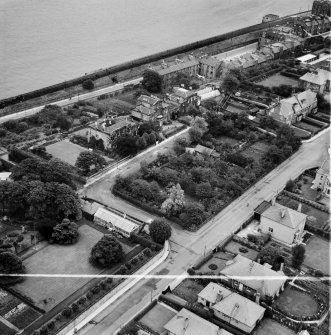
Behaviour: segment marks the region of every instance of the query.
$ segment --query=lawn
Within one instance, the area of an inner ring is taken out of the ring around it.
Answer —
[[[301,184],[302,184],[301,187],[302,194],[301,195],[305,198],[309,200],[316,201],[316,199],[319,193],[318,192],[316,189],[312,189],[311,186],[312,186],[313,178],[309,176],[304,176],[302,177],[308,181],[305,184],[304,182],[300,180]]]
[[[57,142],[46,147],[46,151],[51,154],[53,155],[53,157],[57,158],[73,166],[74,166],[78,157],[80,153],[89,150],[87,149],[82,147],[69,141],[70,140],[62,140],[64,141]]]
[[[171,309],[166,307],[166,306],[160,304],[156,304],[153,308],[144,315],[139,321],[142,324],[148,327],[154,331],[161,334],[164,330],[163,326],[171,320],[177,313]]]
[[[226,267],[226,262],[234,258],[235,257],[230,255],[223,252],[221,251],[214,254],[213,253],[213,257],[204,264],[198,269],[198,271],[203,273],[212,272],[216,275],[218,275],[221,270]],[[208,267],[212,264],[217,266],[217,268],[213,270]]]
[[[248,158],[248,157],[253,158],[255,161],[259,162],[264,154],[269,150],[270,146],[268,143],[262,142],[257,142],[247,148],[242,152],[243,155]]]
[[[321,271],[325,274],[328,274],[330,270],[329,261],[330,263],[330,245],[328,241],[316,236],[312,236],[308,241],[306,246],[306,250],[304,264],[310,267]]]
[[[289,285],[285,289],[275,301],[273,305],[274,307],[278,307],[281,310],[289,314],[292,314],[299,317],[306,316],[314,315],[318,310],[318,305],[316,301],[306,292],[302,292],[294,288]]]
[[[301,138],[307,138],[307,136],[311,136],[311,132],[306,130],[301,129],[293,126],[292,128],[294,132],[294,135]]]
[[[272,319],[266,318],[264,318],[261,323],[255,331],[254,334],[257,335],[295,335],[296,333],[292,330],[284,326]]]
[[[67,277],[60,277],[61,275],[76,274],[98,274],[103,271],[91,265],[88,260],[91,249],[94,245],[104,234],[86,225],[82,225],[79,229],[80,235],[78,242],[73,245],[49,245],[23,261],[28,274],[45,274],[56,275],[53,277],[28,277],[21,283],[15,285],[11,287],[21,294],[30,297],[35,305],[47,311],[51,309],[64,299],[68,297],[92,279],[81,277],[77,278]]]
[[[188,278],[188,279],[183,280],[173,291],[174,294],[183,299],[191,303],[193,303],[197,302],[198,298],[198,294],[204,289],[204,287],[193,280]]]
[[[12,335],[16,334],[16,331],[15,330],[8,327],[6,325],[0,321],[0,334],[3,335]]]
[[[278,73],[277,73],[259,82],[256,83],[258,84],[267,87],[279,86],[282,85],[288,85],[296,87],[298,86],[298,80],[296,80],[292,78],[284,76]]]
[[[230,241],[224,248],[224,250],[232,253],[239,254],[245,257],[255,261],[258,254],[258,252],[245,246],[243,246],[237,242],[233,241]],[[245,253],[240,251],[239,248],[243,248],[247,250],[248,252]]]
[[[303,121],[300,122],[297,122],[294,124],[295,126],[308,131],[314,134],[321,130],[323,128],[309,124]]]

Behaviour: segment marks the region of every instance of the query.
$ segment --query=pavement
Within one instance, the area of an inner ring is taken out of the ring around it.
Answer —
[[[234,231],[251,215],[253,210],[264,200],[269,200],[281,191],[289,179],[294,179],[301,174],[304,170],[319,166],[327,157],[330,144],[330,129],[315,137],[313,141],[304,143],[297,152],[258,182],[201,228],[198,232],[192,233],[177,229],[173,230],[173,235],[170,240],[171,253],[167,260],[150,273],[156,275],[153,279],[148,278],[141,280],[112,304],[102,311],[94,320],[96,324],[88,324],[76,333],[82,335],[105,335],[114,334],[162,292],[174,280],[161,275],[174,275],[180,277],[185,275],[186,271],[201,255],[211,250]],[[120,206],[126,209],[128,213],[132,210],[135,215],[145,215],[150,217],[151,215],[132,206],[130,207],[124,200],[112,198],[109,189],[111,182],[109,175],[108,185],[105,180],[95,183],[98,191],[86,190],[92,194],[102,197],[111,203],[112,207]],[[143,155],[132,164],[128,162],[129,167],[124,168],[125,174],[131,173],[139,167],[140,161],[147,157]],[[165,150],[170,144],[159,150]]]

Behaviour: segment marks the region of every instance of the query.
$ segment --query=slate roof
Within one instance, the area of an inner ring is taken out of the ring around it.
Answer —
[[[217,299],[219,296],[220,293],[224,299],[226,297],[229,296],[232,292],[232,291],[220,285],[213,282],[211,282],[197,295],[200,297],[213,304],[216,303]]]
[[[305,81],[315,84],[320,85],[321,85],[325,84],[327,80],[330,80],[331,73],[328,71],[321,69],[319,69],[315,72],[308,72],[299,79]]]
[[[275,204],[271,206],[265,211],[261,214],[261,217],[264,217],[281,224],[290,228],[295,229],[303,222],[305,222],[307,215],[282,205],[275,203]]]
[[[110,223],[115,227],[117,227],[127,232],[128,233],[130,233],[138,228],[138,225],[137,225],[130,221],[118,215],[103,208],[99,208],[94,215],[94,218],[98,218],[106,222]]]
[[[180,312],[165,325],[164,324],[164,328],[172,334],[179,335],[231,335],[231,333],[223,329],[221,329],[217,326],[210,322],[187,310],[184,307]]]
[[[148,116],[155,114],[156,111],[153,108],[144,106],[142,105],[140,105],[136,107],[132,110],[132,113],[136,112],[141,113]]]
[[[220,273],[229,277],[234,277],[235,280],[242,283],[247,286],[259,292],[264,295],[274,296],[276,293],[286,281],[283,273],[274,271],[241,255],[237,255],[234,259],[226,263],[228,264]],[[281,277],[278,279],[274,278],[276,277]]]
[[[195,148],[195,152],[199,152],[197,153],[204,154],[210,156],[214,150],[214,149],[209,148],[198,144]]]
[[[265,309],[258,304],[236,293],[232,292],[232,293],[212,306],[212,309],[231,317],[233,319],[237,320],[237,321],[250,327],[254,326],[257,321],[264,315]]]
[[[216,59],[212,57],[208,57],[210,58],[204,58],[199,60],[199,62],[206,65],[213,66],[213,67],[218,65],[220,62]]]
[[[158,102],[162,100],[156,97],[153,97],[145,95],[141,95],[140,97],[139,95],[138,102],[143,103],[145,103],[151,106],[153,106],[158,103]]]
[[[169,67],[156,70],[161,76],[164,75],[174,72],[180,71],[185,69],[191,67],[199,65],[199,61],[195,59],[191,60],[189,60],[189,61],[174,65],[170,66]]]

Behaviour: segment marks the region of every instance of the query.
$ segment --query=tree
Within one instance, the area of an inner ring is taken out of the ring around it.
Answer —
[[[52,238],[56,243],[63,244],[73,244],[77,242],[79,234],[78,229],[78,225],[74,222],[73,222],[68,219],[63,219],[61,223],[57,224],[53,229]]]
[[[170,188],[168,192],[168,198],[163,202],[161,206],[161,209],[167,216],[176,215],[181,211],[184,206],[184,192],[179,184],[178,184],[171,187]]]
[[[201,111],[197,107],[190,105],[188,108],[187,112],[190,116],[195,117],[200,116],[202,115]]]
[[[176,74],[176,75],[173,79],[171,83],[172,86],[180,86],[185,88],[189,88],[191,79],[189,75],[185,73],[181,72],[180,72]]]
[[[114,143],[114,148],[117,154],[121,156],[121,157],[125,157],[136,154],[138,150],[137,142],[138,138],[130,135],[125,135],[127,136],[122,136],[116,139]]]
[[[103,157],[96,153],[92,151],[82,151],[79,155],[76,161],[75,166],[81,170],[82,171],[84,175],[89,175],[88,174],[91,170],[92,169],[99,170],[104,167],[107,163],[104,157]]]
[[[164,244],[164,242],[170,238],[171,234],[171,228],[169,224],[167,223],[165,219],[155,219],[150,225],[149,229],[150,235],[154,242],[162,244]]]
[[[285,190],[291,192],[293,192],[295,188],[295,182],[293,180],[289,179],[286,183]]]
[[[17,274],[22,273],[24,269],[22,261],[18,256],[9,251],[5,251],[0,253],[0,273],[3,274]]]
[[[232,74],[230,73],[228,74],[227,74],[223,81],[222,87],[227,93],[231,93],[237,90],[238,90],[240,83],[239,79]]]
[[[94,88],[94,84],[92,80],[91,79],[87,79],[83,81],[82,86],[85,90],[92,90]]]
[[[208,124],[204,118],[196,116],[193,120],[192,118],[191,124],[190,124],[192,128],[196,128],[201,130],[203,132],[201,133],[206,133],[208,130]]]
[[[275,129],[277,126],[276,122],[275,121],[272,117],[268,115],[269,116],[262,116],[260,119],[260,126],[263,128]]]
[[[147,121],[149,122],[144,122],[141,124],[140,125],[138,129],[138,135],[141,136],[145,133],[149,134],[153,132],[158,132],[162,129],[161,128],[159,124],[160,123],[155,122]]]
[[[192,143],[198,143],[200,142],[203,135],[203,131],[201,129],[194,127],[189,129],[189,133],[190,139]]]
[[[143,79],[141,83],[143,88],[152,93],[157,93],[161,91],[162,87],[162,78],[157,72],[150,70],[146,70],[143,74]]]
[[[72,123],[68,118],[63,115],[60,115],[57,119],[56,125],[63,131],[67,131],[71,128],[72,124]]]
[[[209,182],[205,182],[198,184],[196,187],[196,192],[195,190],[197,197],[202,198],[212,198],[214,195],[213,189]]]
[[[83,124],[87,124],[90,120],[91,119],[87,116],[81,116],[80,119],[80,123]]]
[[[118,263],[122,261],[124,257],[124,253],[121,245],[113,236],[109,235],[104,235],[95,245],[92,249],[91,252],[90,260],[92,263],[100,266],[109,268]]]
[[[297,244],[299,245],[295,245],[292,249],[292,264],[294,268],[300,269],[301,266],[305,258],[305,247],[301,244]]]
[[[182,214],[181,213],[180,218],[182,222],[184,228],[190,227],[191,225],[195,226],[199,226],[203,221],[205,217],[204,216],[204,209],[202,205],[198,203],[189,203],[184,206],[184,208]]]

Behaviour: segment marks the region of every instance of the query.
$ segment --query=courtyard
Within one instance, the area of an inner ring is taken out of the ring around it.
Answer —
[[[258,84],[267,87],[272,88],[270,87],[284,85],[288,85],[296,87],[298,86],[298,80],[288,77],[284,76],[279,73],[277,73],[259,82],[256,83]]]
[[[52,156],[61,160],[73,166],[75,166],[76,161],[80,153],[89,150],[69,141],[68,139],[62,141],[54,143],[46,147],[46,151],[52,155]]]
[[[76,244],[63,246],[63,245],[50,244],[45,247],[26,259],[24,262],[27,274],[49,274],[51,277],[28,277],[21,283],[14,285],[12,288],[20,294],[28,297],[32,299],[34,305],[44,310],[49,311],[60,302],[69,296],[89,282],[92,279],[88,277],[65,277],[65,275],[88,275],[99,274],[104,271],[90,265],[89,258],[92,247],[100,240],[103,235],[102,233],[86,225],[83,225],[79,228],[80,236]],[[129,252],[131,248],[126,248],[125,253]]]
[[[294,288],[289,285],[285,289],[275,301],[272,307],[276,307],[288,314],[292,314],[298,317],[308,316],[313,315],[318,311],[318,305],[316,301],[307,293]]]
[[[328,274],[330,270],[330,246],[327,240],[314,235],[308,241],[306,245],[306,250],[304,264],[305,265],[315,269],[321,271],[325,274]]]
[[[171,309],[171,308],[159,303],[157,303],[154,307],[145,314],[139,321],[142,324],[148,327],[152,330],[160,334],[164,331],[164,330],[163,326],[169,322],[177,313],[177,312]]]
[[[264,318],[261,323],[258,327],[254,332],[255,335],[295,335],[296,333],[292,330],[279,323],[272,319],[268,318]]]

